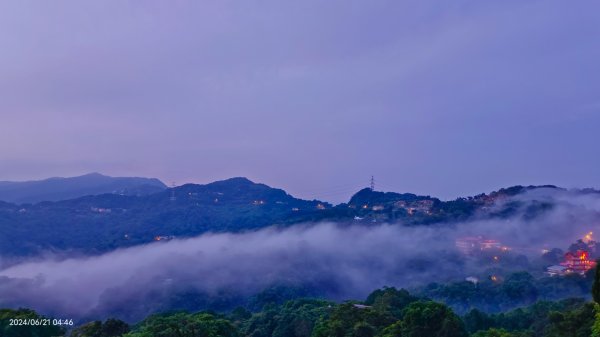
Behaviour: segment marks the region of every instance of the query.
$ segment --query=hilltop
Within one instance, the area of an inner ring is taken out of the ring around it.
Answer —
[[[145,195],[155,193],[167,188],[160,180],[152,178],[128,177],[113,177],[107,176],[97,173],[91,173],[85,175],[67,178],[56,177],[43,180],[33,181],[14,182],[10,181],[0,181],[0,200],[17,204],[34,203],[45,201],[56,201],[72,199],[89,195],[95,195],[108,193],[128,195]]]

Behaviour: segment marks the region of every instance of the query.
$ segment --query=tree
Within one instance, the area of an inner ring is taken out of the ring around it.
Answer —
[[[300,299],[287,302],[279,306],[266,306],[261,312],[253,314],[243,325],[242,331],[244,335],[258,337],[310,337],[313,333],[314,327],[317,321],[325,316],[329,311],[333,303],[321,300],[309,299]]]
[[[594,321],[592,328],[592,337],[600,337],[600,304],[596,303],[594,303],[595,318]]]
[[[592,293],[593,299],[595,302],[600,304],[600,259],[596,261],[597,265],[595,269],[594,280],[592,287]]]
[[[513,335],[505,330],[501,329],[497,329],[491,328],[493,329],[479,331],[471,336],[472,337],[513,337]]]
[[[376,333],[376,329],[371,325],[365,322],[359,322],[354,326],[353,330],[352,337],[371,337],[375,336]]]
[[[380,311],[373,307],[368,307],[358,306],[354,303],[348,302],[336,306],[332,309],[327,319],[323,319],[318,322],[313,333],[313,337],[350,337],[359,334],[366,334],[369,329],[368,326],[372,327],[376,333],[381,331],[398,320],[387,311]]]
[[[442,304],[434,302],[416,302],[411,304],[407,307],[402,321],[400,327],[401,337],[421,337],[425,336],[448,337],[465,337],[468,335],[463,323],[457,315],[453,313],[451,309]]]
[[[124,322],[120,320],[114,319],[109,319],[104,322],[99,321],[95,321],[84,324],[75,329],[71,332],[70,337],[119,337],[129,332],[129,326]]]
[[[103,337],[117,337],[121,336],[129,331],[130,329],[128,324],[120,320],[111,318],[106,320],[102,325],[102,331]]]
[[[472,333],[482,330],[486,330],[493,326],[494,322],[492,318],[489,317],[486,313],[476,309],[472,309],[468,314],[463,317],[463,320],[468,331]]]
[[[409,304],[418,300],[419,299],[411,295],[407,290],[403,289],[399,290],[393,287],[385,287],[374,291],[366,298],[365,304],[375,307],[373,309],[383,312],[387,312],[396,318],[401,318],[402,312]]]
[[[592,335],[592,326],[593,326],[596,313],[593,303],[586,303],[586,304],[574,310],[562,312],[551,312],[549,316],[550,324],[547,329],[545,336],[548,337],[588,337]]]
[[[231,323],[231,322],[221,317],[208,313],[204,313],[190,314],[181,312],[163,315],[154,315],[141,322],[138,328],[123,337],[238,337],[239,333]]]
[[[494,329],[494,328],[487,330],[482,330],[470,336],[473,337],[527,337],[532,335],[527,332],[519,332],[521,331],[513,332],[509,332],[503,329]]]
[[[72,331],[70,337],[102,337],[102,321],[92,321],[94,322],[89,322],[82,325],[78,327]]]
[[[535,279],[529,273],[525,272],[518,272],[510,275],[505,281],[502,286],[502,290],[505,295],[511,300],[515,300],[522,301],[526,303],[531,303],[536,301],[538,296],[538,292],[534,284]]]

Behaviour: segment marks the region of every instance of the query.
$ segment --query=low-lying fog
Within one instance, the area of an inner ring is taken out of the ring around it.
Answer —
[[[599,229],[600,199],[596,193],[584,195],[546,190],[537,190],[520,197],[524,200],[554,200],[558,206],[533,220],[525,220],[520,215],[507,220],[472,221],[458,224],[410,227],[382,224],[367,226],[324,223],[298,225],[285,229],[269,228],[253,232],[233,234],[208,234],[193,238],[160,242],[114,251],[103,255],[62,259],[46,257],[11,265],[0,271],[0,307],[30,307],[45,313],[76,318],[93,316],[100,317],[131,309],[144,314],[153,310],[147,298],[164,299],[177,292],[196,291],[214,295],[231,291],[242,296],[254,294],[273,284],[308,284],[324,286],[331,299],[364,298],[370,291],[383,286],[409,287],[428,283],[460,279],[477,272],[475,265],[467,263],[454,247],[456,237],[479,235],[496,239],[524,254],[539,254],[543,247],[558,247],[563,249],[590,230]]]

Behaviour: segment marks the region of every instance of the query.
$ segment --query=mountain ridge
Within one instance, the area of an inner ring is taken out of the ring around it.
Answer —
[[[46,201],[56,201],[72,199],[88,195],[97,195],[107,193],[134,195],[143,195],[158,192],[167,188],[167,186],[159,180],[155,178],[129,177],[111,177],[95,172],[75,177],[53,177],[41,180],[17,181],[0,181],[0,200],[20,204],[36,203]]]
[[[289,226],[300,223],[313,223],[325,221],[348,224],[369,225],[376,223],[386,223],[416,226],[463,221],[475,218],[504,218],[522,213],[529,217],[535,217],[552,208],[552,203],[543,200],[529,203],[514,198],[533,190],[550,188],[565,191],[554,186],[514,186],[485,194],[445,201],[429,196],[421,196],[410,193],[380,192],[365,188],[354,194],[347,203],[333,205],[323,201],[298,199],[282,190],[241,177],[237,177],[205,184],[187,184],[144,195],[124,195],[111,193],[58,201],[46,201],[35,204],[19,204],[0,202],[0,255],[34,255],[49,251],[78,251],[91,254],[106,252],[114,249],[148,243],[154,240],[191,237],[209,232],[238,232],[258,229],[271,226]]]

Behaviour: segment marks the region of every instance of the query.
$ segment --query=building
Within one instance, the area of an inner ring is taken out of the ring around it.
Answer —
[[[574,253],[568,251],[565,255],[565,259],[560,265],[566,268],[571,272],[582,274],[595,267],[596,262],[589,259],[589,253],[584,250],[578,250]]]

